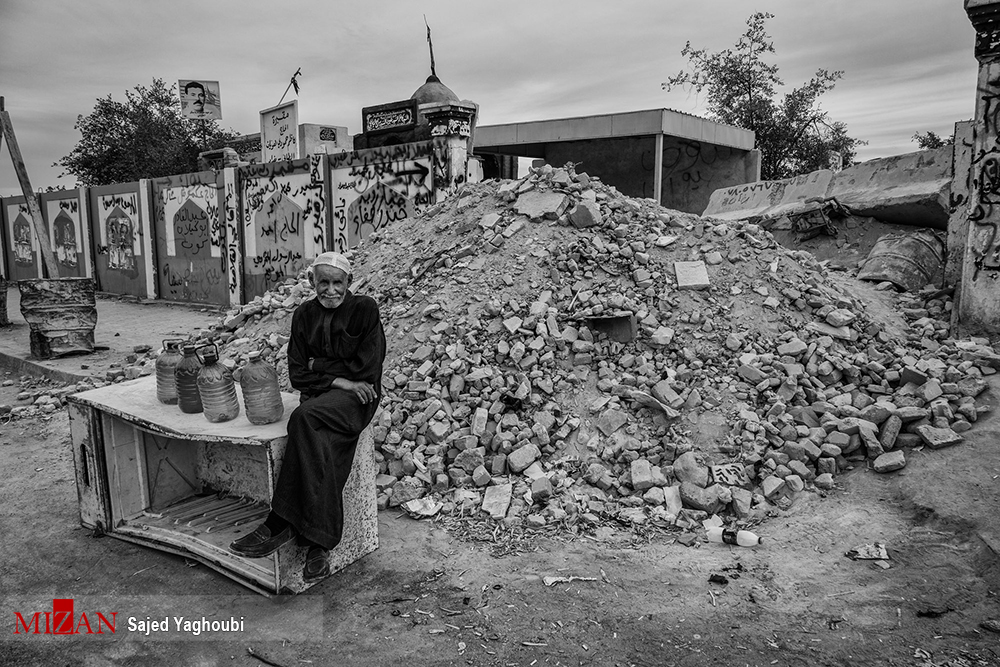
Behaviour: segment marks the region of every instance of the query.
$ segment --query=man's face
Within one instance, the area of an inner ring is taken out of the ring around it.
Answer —
[[[191,99],[193,108],[199,112],[204,111],[205,97],[204,89],[197,87],[192,87],[188,89],[188,95]]]
[[[329,309],[334,309],[341,306],[349,286],[349,276],[343,270],[327,265],[319,265],[313,269],[313,284],[317,294],[317,298],[321,305]]]

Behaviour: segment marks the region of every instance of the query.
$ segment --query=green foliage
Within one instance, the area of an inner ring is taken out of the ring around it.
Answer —
[[[662,84],[663,89],[688,88],[698,92],[707,91],[707,106],[712,119],[754,131],[761,156],[761,178],[765,180],[784,178],[828,167],[838,153],[844,166],[853,164],[857,147],[867,143],[850,137],[845,124],[830,120],[827,113],[819,108],[819,97],[833,89],[844,72],[819,69],[809,81],[779,98],[777,91],[783,84],[776,65],[766,63],[764,57],[775,52],[773,44],[764,25],[774,14],[756,12],[747,21],[747,28],[733,48],[711,53],[704,49],[694,49],[689,41],[680,53],[688,59],[688,67]]]
[[[135,181],[141,179],[193,172],[198,170],[197,153],[225,146],[239,136],[231,131],[222,130],[217,120],[195,121],[182,118],[175,84],[168,88],[162,79],[154,78],[150,87],[139,85],[127,93],[125,102],[114,101],[110,95],[98,99],[93,111],[87,116],[79,115],[74,128],[80,130],[82,136],[70,154],[53,164],[66,170],[59,176],[73,175],[80,185],[93,186]]]
[[[934,131],[929,131],[924,134],[917,132],[912,136],[912,140],[916,142],[921,150],[935,149],[954,144],[954,135],[946,138],[939,136]]]

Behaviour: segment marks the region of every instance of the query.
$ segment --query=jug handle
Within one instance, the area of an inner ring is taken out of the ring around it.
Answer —
[[[181,345],[186,341],[183,339],[163,339],[162,343],[164,351],[168,350],[168,344],[174,344],[179,351]]]
[[[214,356],[218,357],[218,346],[214,343],[209,343],[200,346],[196,348],[195,353],[201,363],[204,364],[204,359],[200,351],[209,347],[213,347],[215,349],[216,355]]]

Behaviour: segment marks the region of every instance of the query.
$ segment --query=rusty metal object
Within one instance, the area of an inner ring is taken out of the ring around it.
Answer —
[[[20,310],[30,329],[29,341],[31,355],[39,360],[75,354],[94,352],[94,331],[97,321],[96,299],[94,283],[91,278],[72,277],[53,279],[31,279],[18,281],[20,296]]]
[[[910,234],[893,234],[880,237],[859,269],[858,278],[862,280],[879,282],[888,281],[905,291],[916,291],[930,284],[939,284],[943,277],[944,261],[944,244],[939,234],[931,231],[920,231]]]

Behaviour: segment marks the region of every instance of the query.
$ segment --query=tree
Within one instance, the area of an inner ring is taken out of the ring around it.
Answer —
[[[667,91],[684,86],[698,92],[707,91],[707,104],[710,117],[720,122],[745,128],[755,132],[756,146],[761,151],[761,177],[766,180],[783,178],[828,167],[838,154],[844,166],[853,164],[857,147],[868,143],[849,137],[845,124],[831,120],[819,106],[819,97],[833,89],[844,72],[819,69],[808,82],[777,99],[777,91],[783,84],[776,65],[765,62],[764,56],[775,53],[774,45],[765,29],[765,24],[774,14],[756,12],[747,21],[747,28],[733,48],[711,53],[704,49],[694,49],[688,41],[680,54],[688,59],[688,67],[661,85]]]
[[[217,121],[188,120],[182,117],[175,84],[168,88],[162,79],[154,78],[150,87],[138,85],[131,91],[126,91],[126,102],[114,101],[110,95],[98,99],[93,111],[87,116],[79,115],[73,129],[78,129],[82,136],[70,154],[53,164],[66,170],[61,176],[73,175],[82,186],[95,186],[198,171],[198,152],[219,148],[231,142],[238,136],[235,132],[222,130]]]
[[[912,140],[918,144],[919,148],[923,150],[940,148],[944,146],[954,144],[954,135],[945,138],[938,135],[933,131],[922,134],[918,131],[912,136]]]

